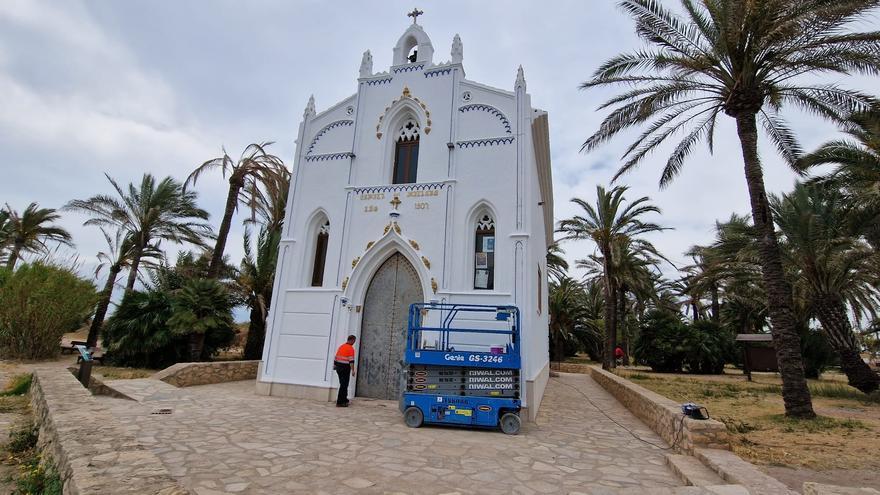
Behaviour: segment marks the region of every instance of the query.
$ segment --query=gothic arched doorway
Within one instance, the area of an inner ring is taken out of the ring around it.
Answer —
[[[416,270],[402,254],[396,253],[384,262],[371,280],[366,293],[362,319],[356,396],[383,399],[397,400],[400,396],[402,363],[405,343],[408,312],[410,304],[424,301],[422,287]]]

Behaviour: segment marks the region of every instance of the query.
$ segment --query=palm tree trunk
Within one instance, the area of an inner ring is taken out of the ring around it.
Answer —
[[[15,240],[13,247],[11,251],[7,260],[7,268],[11,271],[13,270],[22,250],[24,246],[23,241]]]
[[[137,279],[139,265],[143,250],[142,246],[136,246],[132,256],[129,275],[128,276],[126,287],[125,289],[126,293],[131,292],[134,288],[135,283]]]
[[[244,360],[257,360],[261,359],[265,336],[266,323],[264,315],[258,304],[255,303],[250,313],[250,322],[248,334],[244,349],[243,356]]]
[[[782,381],[782,394],[787,416],[803,418],[815,417],[805,375],[798,334],[792,307],[793,298],[791,288],[784,276],[780,252],[771,212],[769,208],[763,178],[763,174],[757,150],[756,114],[744,112],[736,116],[737,130],[741,143],[753,220],[759,236],[758,243],[765,289],[767,294],[772,334]]]
[[[624,365],[628,365],[627,343],[627,331],[626,318],[627,312],[626,289],[622,288],[619,288],[619,302],[618,300],[619,308],[619,316],[617,322],[619,323],[620,331],[620,336],[623,343],[622,350],[624,351],[624,355],[622,361]],[[618,346],[618,342],[617,335],[615,335],[615,341],[614,343],[615,351]],[[615,360],[615,367],[616,365],[616,358]]]
[[[120,264],[113,264],[110,268],[108,277],[99,299],[94,316],[91,323],[87,339],[87,347],[96,347],[98,337],[110,303],[117,276],[121,270]]]
[[[830,343],[840,356],[841,364],[841,369],[847,377],[850,385],[867,394],[876,391],[880,386],[880,378],[861,358],[856,340],[843,301],[836,297],[826,296],[820,298],[816,303],[817,317]]]
[[[616,293],[612,270],[611,254],[610,249],[603,249],[604,278],[605,318],[605,348],[603,354],[603,361],[602,365],[603,369],[609,370],[615,368],[614,353],[617,327]]]
[[[202,354],[205,340],[205,333],[199,332],[194,332],[189,334],[189,355],[190,362],[197,362],[201,361]]]
[[[214,279],[218,278],[223,261],[223,256],[228,235],[230,230],[232,218],[237,205],[240,191],[243,186],[243,181],[235,175],[232,175],[229,180],[230,186],[226,202],[224,214],[218,234],[208,271],[207,277]]]

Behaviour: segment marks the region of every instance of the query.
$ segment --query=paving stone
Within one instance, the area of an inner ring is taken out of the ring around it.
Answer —
[[[636,486],[643,488],[642,495],[658,493],[683,484],[665,464],[664,451],[638,441],[603,415],[588,402],[572,394],[571,385],[589,396],[594,403],[622,424],[659,446],[665,443],[586,375],[565,375],[550,379],[537,423],[526,423],[518,436],[507,436],[498,432],[436,427],[406,428],[394,402],[355,400],[351,408],[339,409],[329,403],[255,395],[253,382],[242,381],[170,390],[150,382],[134,383],[127,391],[141,398],[141,402],[103,397],[98,399],[133,436],[142,440],[182,485],[207,495],[247,486],[237,493],[251,494],[322,493],[344,492],[429,494],[456,493],[521,494],[582,492],[603,495]],[[172,408],[171,415],[151,415],[157,408]]]

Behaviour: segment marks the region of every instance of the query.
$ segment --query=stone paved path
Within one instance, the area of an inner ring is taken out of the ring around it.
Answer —
[[[664,464],[664,451],[639,441],[601,414],[574,389],[580,390],[619,422],[636,431],[639,436],[661,446],[666,444],[586,375],[564,375],[551,379],[537,424],[526,424],[518,437],[494,432],[438,427],[406,428],[395,403],[387,401],[355,400],[352,407],[343,410],[328,403],[254,395],[254,382],[239,382],[188,388],[157,392],[148,381],[129,381],[129,388],[142,389],[139,402],[104,397],[100,398],[137,438],[157,454],[173,475],[199,495],[226,493],[400,493],[436,494],[453,492],[497,494],[570,493],[611,493],[607,488],[645,487],[645,494],[681,484]],[[152,414],[163,408],[172,408],[172,414]]]

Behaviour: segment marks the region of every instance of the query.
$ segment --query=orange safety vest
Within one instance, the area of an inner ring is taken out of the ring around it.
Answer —
[[[334,358],[334,362],[342,364],[353,364],[355,359],[355,351],[354,347],[350,344],[346,342],[339,347]]]

